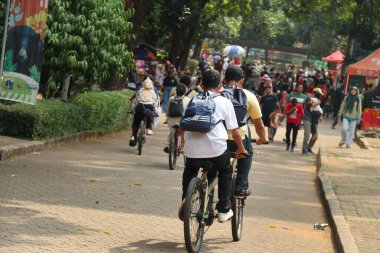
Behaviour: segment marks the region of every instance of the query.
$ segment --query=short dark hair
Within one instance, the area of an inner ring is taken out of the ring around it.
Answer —
[[[203,86],[207,89],[217,88],[218,86],[221,82],[221,77],[218,71],[212,69],[208,69],[202,73],[202,80]]]
[[[298,102],[297,98],[292,98],[291,102],[294,103],[294,102],[298,103]]]
[[[228,81],[240,81],[243,77],[244,79],[244,71],[239,67],[235,65],[230,65],[226,70],[225,75],[225,79]]]
[[[187,89],[187,86],[185,84],[181,83],[176,86],[176,90],[177,96],[182,96],[186,93]]]
[[[191,83],[191,77],[188,75],[185,74],[181,76],[179,82],[185,85],[187,86],[185,87],[189,87]]]

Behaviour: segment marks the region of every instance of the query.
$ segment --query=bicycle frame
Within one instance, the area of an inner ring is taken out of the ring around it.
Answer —
[[[209,213],[208,212],[207,209],[209,200],[209,196],[211,192],[216,186],[218,182],[218,177],[216,176],[213,180],[209,186],[207,176],[208,173],[202,170],[201,180],[203,185],[203,191],[205,194],[203,203],[203,216],[204,216]],[[207,217],[202,217],[205,218],[209,218]]]

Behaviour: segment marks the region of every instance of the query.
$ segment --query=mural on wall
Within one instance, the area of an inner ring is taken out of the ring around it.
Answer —
[[[11,0],[9,19],[9,26],[7,34],[4,68],[4,78],[0,88],[0,98],[2,99],[34,104],[36,100],[39,86],[41,66],[43,54],[43,40],[45,35],[47,14],[48,0]]]

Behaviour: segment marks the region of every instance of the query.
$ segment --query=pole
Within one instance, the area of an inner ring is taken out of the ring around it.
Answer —
[[[6,12],[4,26],[3,37],[1,50],[0,67],[0,78],[3,79],[3,71],[4,65],[5,51],[7,35],[9,19],[10,4],[10,0],[7,0]]]
[[[349,76],[351,75],[347,74],[347,78],[345,86],[345,94],[347,94],[348,87],[349,81]]]

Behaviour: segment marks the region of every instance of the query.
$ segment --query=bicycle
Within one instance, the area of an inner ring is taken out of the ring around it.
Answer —
[[[175,130],[175,131],[171,133],[170,137],[169,146],[169,168],[170,170],[174,170],[176,168],[176,164],[178,157],[182,154],[184,158],[184,164],[186,160],[186,158],[184,154],[184,142],[183,133],[180,128],[179,126],[174,126]]]
[[[141,120],[139,127],[138,133],[137,133],[138,151],[138,155],[141,155],[142,153],[142,149],[144,142],[145,144],[146,130],[146,119],[144,116],[144,120]]]
[[[218,176],[209,184],[207,178],[208,170],[213,167],[211,162],[204,161],[199,164],[201,168],[201,177],[194,177],[189,183],[186,194],[184,208],[184,234],[186,247],[188,252],[193,253],[199,252],[201,248],[206,225],[211,226],[215,217],[217,217],[214,203],[209,203],[210,196],[218,182]]]
[[[243,228],[243,213],[245,205],[246,196],[235,196],[235,185],[237,173],[237,158],[233,155],[232,154],[231,161],[231,165],[233,169],[232,181],[231,194],[231,208],[234,214],[232,218],[231,217],[231,222],[232,236],[234,241],[238,241],[241,239]]]

